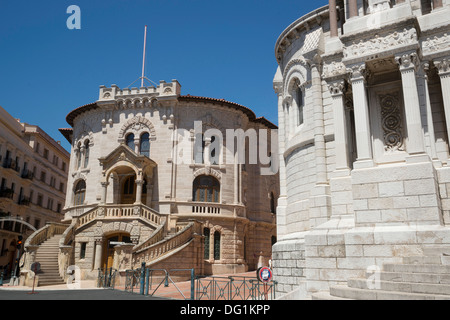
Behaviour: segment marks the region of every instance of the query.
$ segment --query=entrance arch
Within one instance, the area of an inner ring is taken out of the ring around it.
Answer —
[[[153,180],[154,174],[158,165],[146,156],[138,155],[123,144],[106,157],[98,158],[103,168],[103,178],[101,182],[102,188],[102,194],[101,203],[107,203],[107,198],[112,196],[112,204],[147,204],[151,204],[152,188],[155,184]],[[112,186],[113,190],[108,194],[108,186]],[[108,203],[111,203],[111,197],[109,199]]]
[[[120,233],[116,233],[112,234],[105,238],[104,244],[104,248],[103,250],[104,254],[102,258],[102,268],[107,269],[113,267],[115,250],[114,247],[117,245],[124,243],[132,243],[131,238],[129,233],[121,232]]]

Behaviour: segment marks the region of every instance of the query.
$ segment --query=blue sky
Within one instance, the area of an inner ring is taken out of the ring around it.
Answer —
[[[263,116],[277,124],[277,99],[271,83],[277,67],[274,52],[275,42],[282,31],[295,20],[312,10],[327,4],[327,0],[314,1],[274,0],[209,1],[201,0],[112,0],[108,1],[90,0],[75,0],[9,1],[3,0],[0,7],[0,105],[13,116],[31,124],[38,125],[70,151],[70,146],[57,129],[70,127],[65,120],[67,114],[73,109],[97,100],[99,86],[115,84],[124,89],[141,76],[144,26],[148,24],[147,59],[146,76],[158,84],[160,80],[178,79],[182,86],[182,93],[228,100],[241,104],[253,110],[257,116]],[[81,30],[69,30],[65,24],[70,15],[65,12],[70,5],[78,5],[81,10]],[[132,85],[138,87],[140,83]]]

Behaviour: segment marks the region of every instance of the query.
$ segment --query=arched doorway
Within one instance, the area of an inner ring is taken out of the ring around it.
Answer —
[[[127,177],[126,176],[123,180],[121,190],[121,204],[131,204],[135,203],[137,190],[136,182],[136,178],[135,174]],[[145,205],[147,204],[147,179],[144,179],[142,186],[141,198],[141,202]]]
[[[102,267],[107,269],[113,267],[115,250],[114,249],[115,246],[124,243],[132,243],[131,239],[130,238],[130,234],[126,233],[118,233],[111,235],[107,238],[106,237],[105,246],[105,250],[103,250],[104,253]]]
[[[135,180],[136,182],[136,177],[133,173],[133,175],[126,176],[122,179],[121,190],[121,204],[132,204],[135,202],[136,196],[136,185]]]

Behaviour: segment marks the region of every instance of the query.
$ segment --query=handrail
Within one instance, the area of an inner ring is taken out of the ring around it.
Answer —
[[[160,241],[164,238],[165,230],[165,224],[161,224],[149,237],[147,240],[137,245],[133,248],[133,251],[138,251],[142,249],[144,249]]]
[[[40,229],[36,231],[27,239],[25,243],[25,247],[32,246],[38,246],[55,235],[62,235],[67,228],[68,226],[67,224],[59,223],[51,222],[53,223],[48,223],[47,225]]]
[[[177,233],[170,237],[166,239],[144,248],[136,250],[132,250],[135,255],[136,261],[140,261],[141,260],[147,263],[156,259],[164,255],[170,251],[186,243],[191,240],[194,234],[194,230],[195,222],[190,222],[186,227]]]

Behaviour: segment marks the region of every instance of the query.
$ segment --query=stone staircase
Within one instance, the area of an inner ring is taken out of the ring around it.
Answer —
[[[384,264],[382,269],[377,275],[367,273],[368,279],[362,278],[353,278],[348,280],[347,285],[339,285],[331,286],[329,292],[318,292],[311,295],[312,300],[450,300],[450,248],[436,247],[427,247],[424,250],[424,256],[408,257],[403,258],[403,263],[399,264],[394,264],[390,263]],[[375,277],[377,281],[373,281]]]
[[[37,274],[39,278],[38,286],[43,286],[63,284],[65,283],[61,277],[59,273],[58,259],[59,249],[59,242],[62,236],[60,235],[55,235],[41,244],[39,248],[36,253],[35,261],[40,263],[41,269]]]

